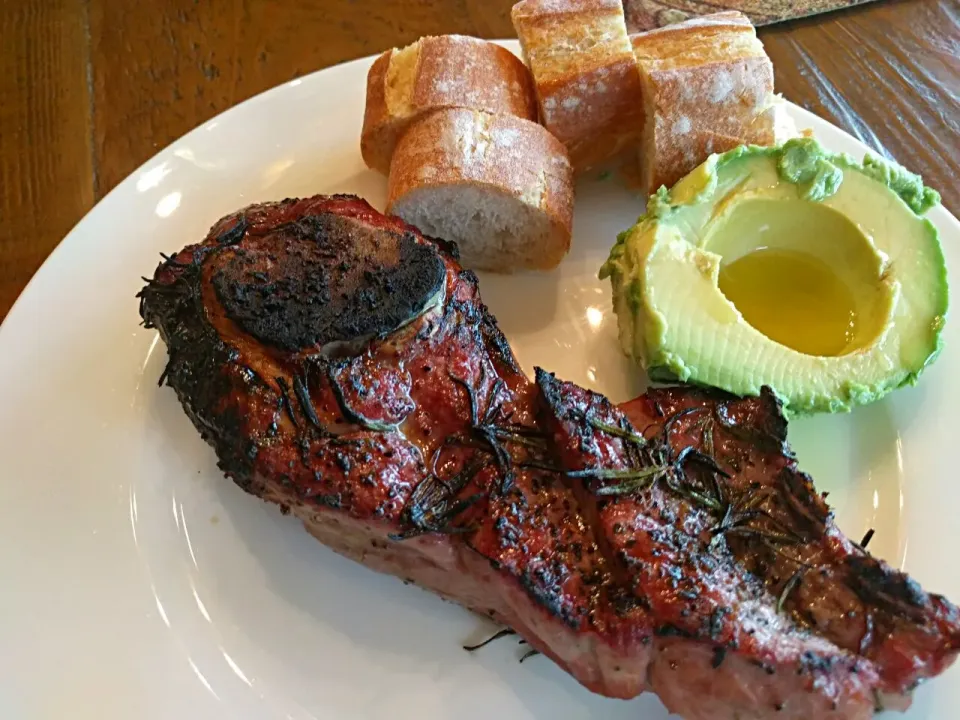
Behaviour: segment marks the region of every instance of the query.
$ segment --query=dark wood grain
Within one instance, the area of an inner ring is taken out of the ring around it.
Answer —
[[[0,2],[0,198],[0,318],[4,317],[27,281],[70,228],[92,205],[94,201],[94,177],[91,151],[90,108],[87,77],[88,53],[85,0],[22,0],[18,2]]]
[[[741,11],[758,27],[790,19],[807,17],[835,9],[852,6],[876,0],[623,0],[628,29],[632,32],[646,31],[695,16],[726,10]]]
[[[955,215],[960,214],[960,20],[960,3],[917,0],[910,2],[879,2],[820,18],[812,18],[763,29],[759,32],[776,70],[776,87],[784,96],[845,129],[879,153],[921,174],[927,183],[941,192],[944,205]]]
[[[284,81],[341,62],[410,42],[422,35],[456,32],[490,38],[513,36],[509,13],[511,0],[51,0],[0,2],[0,267],[0,317],[45,255],[94,202],[163,146],[232,105]],[[960,7],[955,0],[879,1],[862,7],[762,29],[760,34],[776,66],[778,91],[847,130],[875,149],[913,168],[942,193],[945,207],[960,214]]]
[[[427,34],[460,33],[488,37],[512,35],[509,13],[512,0],[379,0],[375,2],[277,2],[273,0],[205,0],[168,0],[146,3],[139,0],[91,0],[91,25],[94,98],[96,103],[95,148],[103,191],[108,190],[160,148],[220,112],[249,97],[282,82],[331,65],[405,44]]]

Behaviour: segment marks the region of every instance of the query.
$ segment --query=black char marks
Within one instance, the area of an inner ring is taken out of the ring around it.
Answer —
[[[786,423],[771,395],[749,401],[687,388],[656,390],[624,406],[538,371],[537,384],[529,383],[479,295],[476,275],[459,267],[455,247],[432,238],[350,196],[318,197],[252,206],[217,223],[204,241],[165,259],[140,294],[144,323],[159,329],[170,355],[164,375],[202,436],[214,446],[223,471],[246,490],[301,518],[308,531],[341,555],[419,584],[505,624],[595,692],[626,699],[652,688],[670,708],[690,718],[867,718],[873,711],[875,693],[897,695],[945,668],[957,654],[957,609],[869,556],[835,530],[829,511],[785,448]]]
[[[333,342],[350,342],[388,334],[421,313],[442,289],[446,269],[433,247],[417,242],[411,232],[372,231],[354,220],[330,213],[305,216],[263,231],[250,230],[243,244],[226,253],[213,274],[213,286],[226,315],[257,340],[289,352],[323,346]]]
[[[596,527],[599,543],[614,560],[616,578],[634,597],[631,613],[635,632],[653,632],[657,650],[650,669],[651,685],[674,713],[696,717],[695,708],[705,703],[745,714],[761,698],[773,705],[782,697],[800,694],[809,697],[804,709],[815,716],[836,702],[838,706],[869,707],[872,669],[866,662],[861,676],[849,672],[859,658],[823,639],[811,635],[778,610],[777,600],[712,531],[722,514],[722,497],[714,481],[723,477],[709,463],[683,464],[685,444],[668,443],[681,428],[672,408],[662,417],[646,417],[635,423],[605,398],[537,370],[537,380],[550,411],[546,418],[572,488]],[[682,691],[683,677],[669,670],[671,663],[691,674],[714,673],[714,678],[698,699]],[[766,667],[777,668],[777,679],[767,678]],[[824,659],[820,666],[810,666],[810,657]],[[620,485],[628,485],[630,492],[617,492]]]
[[[720,538],[740,566],[764,582],[768,592],[777,598],[777,606],[805,630],[814,631],[846,651],[871,661],[879,674],[883,693],[902,693],[930,674],[940,674],[953,660],[960,645],[960,618],[955,607],[939,596],[925,593],[914,580],[868,553],[841,533],[823,496],[816,492],[811,478],[798,469],[796,460],[785,444],[786,427],[778,400],[767,390],[758,398],[740,400],[707,392],[667,388],[648,393],[668,414],[689,413],[669,440],[676,445],[703,448],[706,442],[719,465],[730,473],[721,483],[725,494],[722,513],[713,513],[713,536]],[[624,409],[638,423],[654,416],[648,400],[640,399]]]
[[[171,356],[167,379],[203,436],[213,445],[226,473],[247,491],[277,503],[304,521],[308,530],[332,548],[367,565],[408,578],[515,627],[534,645],[595,690],[623,697],[635,695],[644,675],[608,679],[591,647],[604,644],[606,565],[576,511],[574,498],[549,469],[548,444],[536,426],[537,397],[493,319],[479,300],[476,275],[457,266],[452,246],[426,239],[396,219],[384,217],[356,198],[319,198],[250,207],[218,223],[205,241],[165,261],[141,293],[141,309],[146,325],[159,328]],[[413,277],[436,277],[432,267],[440,262],[442,283],[417,294],[406,287],[402,296],[425,311],[411,319],[402,313],[367,337],[369,326],[318,338],[303,336],[298,325],[313,323],[302,308],[323,305],[331,285],[294,275],[318,249],[319,229],[338,227],[365,250],[363,262],[351,267],[359,299],[382,274],[379,266],[397,262],[407,238],[415,244],[402,262]],[[255,288],[277,287],[289,271],[301,285],[272,294]],[[328,337],[342,343],[334,352],[322,352],[319,346]],[[395,320],[402,327],[384,333]]]

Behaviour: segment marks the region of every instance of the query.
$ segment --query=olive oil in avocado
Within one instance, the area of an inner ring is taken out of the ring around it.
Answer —
[[[748,323],[774,341],[805,354],[819,356],[837,356],[843,354],[856,336],[857,310],[853,294],[827,263],[809,253],[781,248],[759,248],[721,267],[719,278],[719,289],[737,308]]]

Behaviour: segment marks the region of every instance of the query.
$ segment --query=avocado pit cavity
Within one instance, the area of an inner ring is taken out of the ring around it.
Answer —
[[[718,278],[720,291],[737,308],[744,320],[773,341],[807,355],[829,357],[847,355],[872,344],[884,329],[892,298],[891,287],[883,282],[884,260],[854,223],[842,214],[826,206],[797,199],[750,198],[729,207],[710,232],[704,248],[722,257]]]

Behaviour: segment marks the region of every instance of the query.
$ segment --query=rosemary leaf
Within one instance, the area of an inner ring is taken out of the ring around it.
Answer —
[[[509,442],[537,449],[544,449],[546,443],[543,438],[538,438],[520,434],[510,429],[493,425],[479,426],[490,432],[499,438]]]
[[[494,635],[479,643],[474,645],[464,645],[463,649],[469,652],[475,651],[500,638],[516,634],[514,630],[510,628],[504,628],[495,633]]]
[[[777,533],[746,526],[737,526],[724,530],[725,534],[729,534],[752,535],[780,543],[791,544],[795,544],[798,542],[795,538],[783,533]]]
[[[647,442],[643,436],[630,430],[605,423],[588,416],[586,419],[588,424],[596,429],[631,442],[641,447],[645,446]]]
[[[524,654],[520,659],[519,662],[522,663],[526,660],[530,658],[541,654],[540,652],[534,649],[531,649]]]
[[[602,487],[596,490],[596,494],[603,496],[633,494],[651,485],[657,479],[657,475],[652,475],[647,478],[629,481],[619,485],[611,485]]]
[[[806,571],[806,567],[801,567],[789,578],[782,591],[778,599],[777,608],[778,612],[782,612],[786,601],[789,595],[799,583],[802,576]]]
[[[705,454],[711,457],[716,457],[714,435],[715,437],[715,423],[712,416],[705,416],[701,422],[700,427],[702,434],[702,440]]]
[[[666,471],[665,466],[653,466],[648,468],[638,469],[629,468],[617,469],[593,468],[567,472],[566,476],[570,478],[582,478],[604,480],[609,479],[632,480],[641,480]]]

